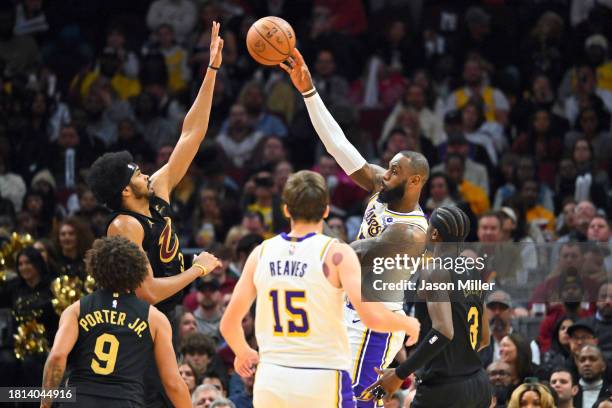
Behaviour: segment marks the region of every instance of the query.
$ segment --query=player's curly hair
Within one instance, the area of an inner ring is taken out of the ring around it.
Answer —
[[[127,165],[134,161],[132,155],[126,151],[107,153],[97,159],[91,166],[87,181],[98,201],[114,211],[121,209],[121,193],[125,187],[129,182],[131,175],[128,171]]]
[[[470,222],[468,216],[459,208],[455,206],[444,206],[436,209],[431,215],[430,222],[438,231],[445,242],[463,242],[469,233],[470,227]]]
[[[92,248],[86,254],[85,261],[87,270],[94,278],[98,286],[107,290],[120,293],[131,292],[138,288],[144,280],[148,273],[148,260],[144,252],[135,244],[123,237],[119,236],[99,238],[94,243]]]

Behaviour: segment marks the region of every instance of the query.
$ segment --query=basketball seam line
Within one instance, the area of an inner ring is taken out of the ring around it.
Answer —
[[[290,44],[290,40],[286,33],[285,32],[282,28],[282,27],[272,20],[271,22],[277,27],[278,27],[280,31],[284,36],[287,44],[291,49]],[[290,53],[290,51],[288,55],[289,57]],[[271,20],[267,20],[265,21],[269,21]]]
[[[279,63],[275,61],[277,60],[272,60],[262,56],[254,50],[251,51],[259,58],[270,62],[274,64],[272,65],[278,65]],[[247,49],[250,50],[252,48],[248,42],[247,45]]]
[[[254,26],[255,29],[262,39],[264,39],[269,45],[273,47],[273,49],[280,53],[282,55],[289,56],[289,54],[286,54],[274,46],[275,45],[271,43],[273,42],[268,41],[266,37],[258,30],[257,26]],[[273,24],[276,26],[273,22],[272,24]]]

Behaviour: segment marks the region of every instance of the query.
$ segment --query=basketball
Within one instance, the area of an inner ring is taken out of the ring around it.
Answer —
[[[266,66],[272,66],[277,65],[286,60],[291,53],[295,46],[295,34],[293,29],[289,23],[281,18],[273,16],[268,16],[260,19],[252,24],[247,34],[246,41],[248,51],[251,56],[259,63]]]

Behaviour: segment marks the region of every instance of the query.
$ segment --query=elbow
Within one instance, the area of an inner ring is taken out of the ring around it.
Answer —
[[[454,329],[452,324],[450,325],[442,325],[438,327],[435,326],[437,325],[433,325],[433,328],[445,337],[450,341],[452,341],[454,337]]]
[[[180,395],[181,393],[185,393],[189,394],[189,392],[186,384],[180,376],[176,375],[171,378],[164,381],[164,387],[168,395]]]
[[[141,287],[136,290],[136,294],[138,298],[152,305],[154,305],[160,301],[154,294],[148,284],[147,285],[143,284]]]
[[[47,358],[47,364],[49,364],[55,366],[63,366],[65,365],[67,361],[68,355],[67,353],[55,350],[51,350]]]

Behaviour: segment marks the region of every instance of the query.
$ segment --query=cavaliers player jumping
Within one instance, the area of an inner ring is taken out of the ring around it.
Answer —
[[[419,205],[421,191],[429,176],[429,167],[427,159],[421,153],[409,151],[400,152],[390,160],[387,170],[373,164],[369,164],[348,140],[340,127],[328,111],[314,86],[309,70],[298,50],[294,49],[292,56],[281,66],[289,75],[294,85],[302,94],[312,123],[321,141],[343,170],[360,186],[372,194],[367,206],[357,240],[351,245],[362,258],[400,254],[417,258],[423,254],[428,222]],[[403,345],[404,336],[402,332],[385,333],[369,330],[360,319],[349,301],[345,309],[345,323],[348,330],[352,359],[351,377],[354,391],[357,396],[377,378],[374,368],[386,368],[393,360]],[[384,303],[394,312],[403,314],[403,298]],[[358,407],[372,407],[374,402],[358,401]],[[364,267],[370,267],[364,261]]]
[[[107,230],[107,236],[120,235],[135,243],[144,250],[151,266],[148,275],[136,292],[139,298],[157,306],[170,320],[174,322],[174,311],[181,299],[181,291],[195,279],[208,273],[221,264],[214,256],[204,253],[197,258],[190,269],[184,271],[184,259],[179,247],[179,241],[172,219],[172,209],[169,203],[170,194],[186,173],[202,143],[207,130],[216,75],[222,61],[223,41],[219,35],[220,24],[213,21],[210,50],[210,63],[195,101],[184,119],[181,135],[167,163],[150,177],[142,173],[128,152],[107,153],[94,162],[90,172],[89,183],[98,200],[115,212]],[[156,369],[152,363],[147,376],[147,407],[166,407],[171,406],[162,391]]]
[[[68,402],[59,406],[78,408],[104,408],[145,407],[145,393],[142,374],[152,358],[157,362],[162,383],[173,405],[178,408],[188,408],[192,407],[189,391],[179,373],[172,344],[172,334],[169,322],[165,316],[153,306],[137,298],[133,292],[142,282],[148,274],[146,257],[135,244],[122,237],[106,237],[96,241],[86,257],[87,268],[98,284],[98,290],[72,304],[62,313],[57,334],[45,365],[43,377],[43,388],[48,392],[57,389],[69,364],[68,385],[76,389],[76,402]],[[43,400],[40,408],[51,408],[52,400]]]
[[[488,319],[483,314],[483,290],[429,290],[418,292],[415,307],[415,316],[422,323],[420,341],[408,359],[395,368],[377,372],[382,377],[364,391],[362,398],[380,398],[383,394],[392,395],[410,374],[415,373],[417,380],[417,390],[411,408],[486,408],[490,406],[491,394],[490,384],[477,351],[489,345],[489,334]],[[433,256],[440,259],[448,257],[457,258],[460,250],[457,244],[464,241],[469,231],[469,219],[463,211],[456,207],[440,207],[431,214],[428,232],[428,247],[433,246]],[[456,289],[459,281],[480,280],[478,271],[466,271],[462,273],[442,268],[420,269],[416,287],[424,286],[420,281],[431,283],[452,283]]]

